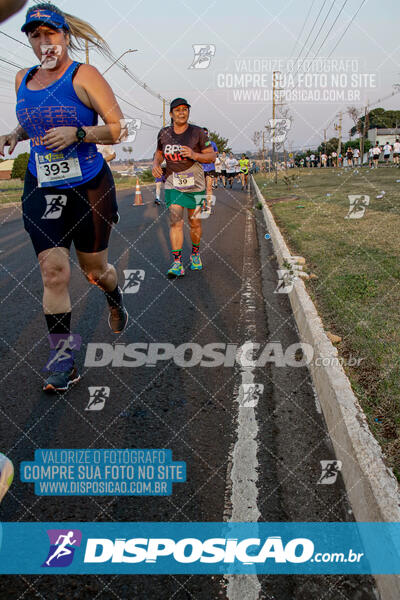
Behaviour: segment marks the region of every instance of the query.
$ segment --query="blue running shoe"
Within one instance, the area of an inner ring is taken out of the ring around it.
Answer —
[[[190,263],[191,261],[190,269],[193,270],[202,270],[203,267],[201,259],[199,254],[192,254],[190,257]]]
[[[47,392],[62,392],[67,391],[69,387],[73,385],[79,381],[81,377],[76,369],[75,364],[70,370],[63,372],[57,372],[51,373],[45,382],[43,386],[43,390]]]
[[[177,277],[181,277],[184,276],[185,272],[184,268],[182,264],[179,260],[174,260],[174,261],[171,267],[168,271],[167,274],[168,278],[172,279]]]

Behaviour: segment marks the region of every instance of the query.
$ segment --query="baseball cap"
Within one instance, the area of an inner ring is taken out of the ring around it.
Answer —
[[[48,25],[56,29],[65,28],[63,29],[70,30],[69,26],[64,16],[58,13],[51,10],[43,9],[36,9],[31,11],[27,14],[25,23],[20,30],[26,33],[32,23]]]
[[[186,99],[182,98],[177,98],[173,100],[172,100],[170,104],[170,111],[171,111],[178,106],[182,105],[186,105],[189,109],[191,106],[187,101]]]

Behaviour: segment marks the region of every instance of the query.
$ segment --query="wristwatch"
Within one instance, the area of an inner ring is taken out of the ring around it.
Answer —
[[[81,142],[83,142],[87,134],[85,130],[81,127],[79,127],[76,132],[76,136],[78,141]]]

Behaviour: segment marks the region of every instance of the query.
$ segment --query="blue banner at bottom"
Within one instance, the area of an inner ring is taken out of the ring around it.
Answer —
[[[105,523],[69,522],[53,523],[10,522],[0,525],[0,574],[259,574],[400,574],[400,523],[226,523],[211,523],[189,522],[184,523],[134,522]]]

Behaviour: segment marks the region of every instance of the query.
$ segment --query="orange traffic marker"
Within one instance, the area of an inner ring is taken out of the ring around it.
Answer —
[[[136,178],[136,190],[135,195],[134,206],[141,205],[143,205],[143,201],[141,193],[140,186],[138,178]]]

